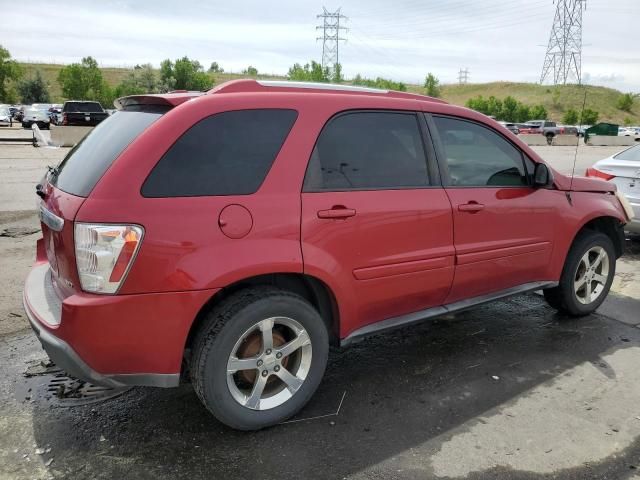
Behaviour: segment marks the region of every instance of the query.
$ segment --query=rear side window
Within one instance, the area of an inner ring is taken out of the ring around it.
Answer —
[[[264,180],[295,121],[297,114],[295,110],[275,109],[258,109],[225,112],[208,117],[197,123],[181,136],[159,161],[152,171],[142,187],[142,195],[146,197],[169,197],[235,195],[250,194],[256,192]]]
[[[73,148],[69,152],[57,168],[56,172],[50,179],[51,183],[58,188],[73,195],[87,197],[99,180],[113,162],[132,141],[149,126],[160,117],[161,113],[119,111],[100,123],[95,129]]]
[[[421,133],[416,115],[411,113],[379,112],[354,112],[341,115],[331,120],[323,129],[318,139],[309,162],[305,179],[304,191],[324,191],[420,188],[428,185],[427,164]]]
[[[527,186],[529,181],[521,152],[499,134],[490,129],[471,122],[452,118],[433,116],[444,151],[449,173],[449,181],[451,186]]]

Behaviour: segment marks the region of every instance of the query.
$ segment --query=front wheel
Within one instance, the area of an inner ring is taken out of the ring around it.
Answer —
[[[191,372],[195,391],[208,410],[223,423],[240,430],[256,430],[277,424],[295,414],[308,402],[320,383],[326,366],[328,354],[328,335],[326,326],[318,313],[304,298],[289,292],[269,287],[257,287],[238,292],[226,299],[208,315],[195,340]]]
[[[594,312],[604,301],[610,289],[615,273],[615,266],[616,258],[612,241],[607,235],[599,232],[587,231],[579,235],[574,242],[566,258],[559,284],[557,287],[544,290],[544,295],[549,305],[564,313],[574,316],[583,316]]]

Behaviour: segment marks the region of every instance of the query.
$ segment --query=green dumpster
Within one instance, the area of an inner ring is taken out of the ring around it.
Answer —
[[[618,134],[619,125],[615,124],[602,122],[595,125],[587,129],[586,129],[584,137],[585,143],[588,141],[589,136],[593,135],[606,136],[617,136]]]

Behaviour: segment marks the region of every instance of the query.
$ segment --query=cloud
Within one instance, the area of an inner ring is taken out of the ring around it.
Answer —
[[[101,2],[66,0],[64,6],[45,0],[14,2],[3,3],[2,42],[18,60],[68,63],[91,54],[103,65],[126,66],[149,62],[157,66],[165,58],[192,57],[206,65],[215,60],[227,71],[240,71],[250,64],[264,72],[284,74],[293,63],[321,59],[322,42],[315,41],[322,3],[280,0],[277,5],[263,0],[240,0],[229,3],[209,3],[198,0],[139,2],[128,0]],[[458,69],[468,67],[474,82],[502,80],[529,81],[539,77],[555,7],[547,0],[458,0],[449,3],[438,0],[397,0],[392,5],[383,0],[350,0],[341,10],[348,17],[345,43],[340,43],[340,58],[345,75],[383,76],[406,82],[421,83],[427,72],[432,72],[445,83],[456,82]],[[640,91],[640,67],[629,49],[619,46],[636,44],[631,1],[612,9],[594,2],[585,13],[583,37],[585,42],[584,75],[591,82],[633,91]]]

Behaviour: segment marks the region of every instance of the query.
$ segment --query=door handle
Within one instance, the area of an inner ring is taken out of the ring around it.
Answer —
[[[344,206],[335,206],[330,209],[326,210],[321,210],[317,212],[318,218],[325,219],[346,219],[344,218],[352,217],[356,215],[356,210],[343,207]]]
[[[473,201],[470,202],[465,204],[462,204],[458,205],[458,210],[462,212],[466,212],[475,213],[480,211],[484,209],[484,205]]]

